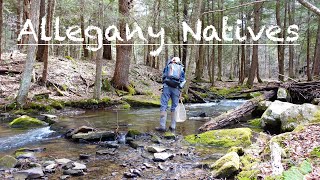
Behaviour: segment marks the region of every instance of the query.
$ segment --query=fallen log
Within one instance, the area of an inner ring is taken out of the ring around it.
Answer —
[[[194,91],[190,88],[189,87],[188,92],[190,92],[199,102],[200,103],[205,103],[207,102]]]
[[[212,119],[199,128],[200,133],[201,132],[206,132],[204,131],[214,130],[226,127],[226,126],[236,124],[236,123],[241,121],[247,117],[251,116],[251,114],[258,106],[259,102],[271,99],[276,96],[276,92],[274,91],[267,91],[262,95],[254,98],[248,101],[234,110],[233,111],[229,111],[219,116]]]

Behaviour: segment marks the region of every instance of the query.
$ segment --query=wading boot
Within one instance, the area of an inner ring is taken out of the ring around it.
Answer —
[[[175,133],[176,127],[176,112],[171,112],[171,127],[170,125],[169,130],[173,133]]]
[[[160,127],[156,127],[155,130],[161,132],[165,132],[166,130],[166,126],[167,112],[165,111],[166,112],[161,112],[160,115]]]

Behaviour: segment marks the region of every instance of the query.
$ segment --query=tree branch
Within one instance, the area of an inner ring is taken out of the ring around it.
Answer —
[[[320,9],[315,6],[307,1],[305,0],[298,0],[299,3],[307,8],[318,15],[319,17],[320,15]]]
[[[235,9],[246,6],[253,5],[253,4],[267,2],[274,1],[276,0],[259,0],[261,1],[256,1],[247,3],[240,5],[224,9],[220,10],[219,9],[217,10],[209,11],[202,13],[202,16],[209,13],[221,12],[230,10]]]

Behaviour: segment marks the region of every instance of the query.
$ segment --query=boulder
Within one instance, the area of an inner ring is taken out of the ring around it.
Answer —
[[[16,179],[37,179],[43,177],[44,175],[42,168],[38,167],[36,168],[34,168],[26,170],[19,171],[13,174],[15,180]]]
[[[256,109],[263,111],[267,110],[268,108],[272,103],[271,101],[260,101],[258,104],[258,108]]]
[[[108,140],[112,140],[114,141],[116,136],[114,132],[110,131],[99,131],[95,132],[91,131],[92,132],[83,133],[79,133],[72,135],[72,139],[78,140],[83,139],[81,140],[92,141],[99,141]]]
[[[235,146],[248,146],[251,144],[252,130],[248,128],[236,128],[234,129],[224,129],[209,131],[200,134],[194,135],[189,135],[185,137],[186,141],[192,144],[200,144],[216,146],[230,147]]]
[[[61,159],[56,159],[55,162],[60,165],[65,165],[69,163],[70,162],[72,161],[69,159],[63,158]]]
[[[3,157],[0,159],[0,168],[11,169],[9,168],[14,168],[18,161],[14,157],[7,155]]]
[[[152,135],[151,141],[154,143],[159,144],[162,142],[160,137],[156,135]]]
[[[66,133],[66,137],[69,138],[70,138],[75,134],[82,133],[86,133],[90,132],[95,131],[95,129],[91,127],[86,126],[82,126],[78,128],[74,130],[75,129],[69,130],[70,131]]]
[[[153,160],[157,162],[161,161],[159,162],[164,162],[168,159],[174,157],[174,155],[170,153],[166,152],[161,152],[163,153],[154,153],[154,158]]]
[[[39,120],[39,119],[28,117],[30,116],[24,115],[20,117],[15,119],[11,122],[9,124],[10,127],[17,128],[24,128],[35,127],[44,126],[48,124],[44,122]]]
[[[74,167],[71,169],[76,170],[86,170],[87,169],[86,165],[80,163],[74,162],[73,165]]]
[[[294,104],[284,102],[276,101],[274,101],[261,117],[261,124],[263,128],[268,129],[278,128],[279,125],[281,128],[280,130],[283,132],[293,131],[298,125],[303,125],[314,122],[315,120],[315,116],[316,112],[320,110],[320,107],[315,105],[309,104],[296,105]]]
[[[288,92],[285,88],[279,88],[277,94],[277,99],[279,100],[286,101],[291,98],[290,97],[290,96]]]
[[[274,101],[263,114],[261,118],[261,126],[264,128],[271,128],[276,127],[280,125],[280,115],[284,112],[288,110],[289,108],[299,106],[290,103],[278,101]]]
[[[43,115],[43,121],[49,124],[49,125],[53,124],[57,122],[57,116],[49,114],[41,114],[42,117]]]
[[[176,137],[174,133],[170,132],[165,132],[164,137],[166,139],[175,139]]]
[[[212,171],[214,177],[225,178],[232,176],[233,174],[239,170],[240,166],[240,160],[239,155],[235,152],[231,152],[222,157],[214,163],[211,167],[213,169],[213,173]]]
[[[315,98],[314,100],[313,98],[312,104],[316,105],[320,105],[320,98]]]
[[[134,129],[130,129],[129,131],[128,129],[128,132],[126,136],[129,137],[136,138],[134,137],[138,136],[142,135],[142,132],[139,131]]]
[[[283,132],[287,132],[292,131],[299,125],[305,125],[313,122],[315,117],[314,116],[317,111],[320,110],[320,107],[312,104],[305,104],[301,105],[297,105],[290,108],[286,111],[283,112],[280,116],[281,125],[281,129]]]
[[[81,176],[84,175],[84,172],[81,170],[67,169],[69,170],[64,170],[63,173],[65,175],[77,176]]]

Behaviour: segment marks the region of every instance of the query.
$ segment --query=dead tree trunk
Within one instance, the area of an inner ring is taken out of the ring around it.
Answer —
[[[251,113],[258,107],[258,103],[265,100],[269,100],[270,99],[276,95],[276,91],[267,91],[269,92],[264,92],[264,95],[259,96],[252,99],[248,101],[239,107],[232,111],[227,112],[219,116],[212,119],[208,122],[199,128],[199,131],[202,132],[219,129],[227,126],[235,124],[240,121],[241,121],[247,117],[251,116]]]

